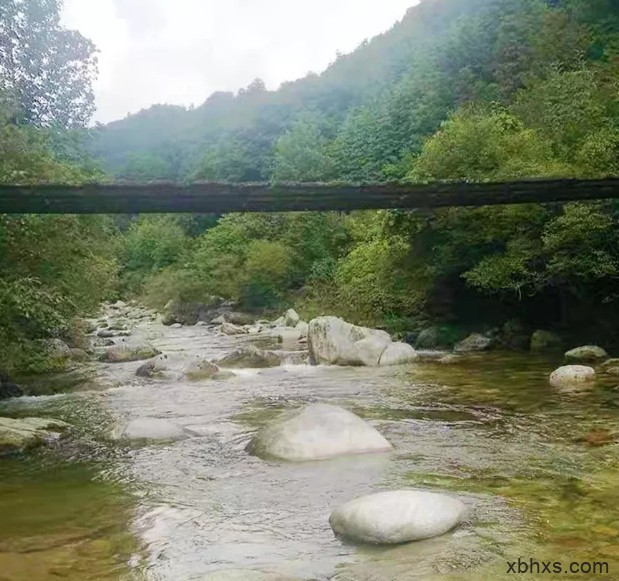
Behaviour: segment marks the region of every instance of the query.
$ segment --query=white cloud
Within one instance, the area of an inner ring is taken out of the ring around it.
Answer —
[[[271,89],[285,81],[301,77],[310,71],[321,72],[333,60],[337,51],[350,52],[363,40],[384,31],[402,17],[409,6],[418,0],[315,0],[311,2],[286,0],[66,0],[62,22],[93,40],[99,49],[99,77],[95,85],[97,104],[96,120],[104,122],[119,118],[155,103],[200,104],[213,92],[219,90],[236,91],[260,76]]]

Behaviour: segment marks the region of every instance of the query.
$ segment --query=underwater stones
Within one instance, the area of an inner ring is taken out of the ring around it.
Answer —
[[[462,522],[466,518],[467,508],[458,498],[432,492],[409,490],[400,490],[373,494],[353,500],[336,509],[331,515],[329,521],[334,533],[348,539],[362,543],[385,545],[398,544],[435,537],[446,533]]]
[[[116,345],[107,349],[104,353],[100,355],[99,360],[104,362],[115,363],[129,362],[149,359],[160,354],[161,352],[148,343],[143,344],[133,344]]]
[[[118,426],[113,430],[112,435],[113,439],[122,440],[122,439],[133,440],[157,440],[162,441],[182,439],[188,435],[182,427],[168,420],[156,418],[138,418]]]
[[[32,417],[32,418],[13,419],[9,418],[0,418],[0,455],[22,452],[29,449],[57,439],[61,433],[68,429],[70,425],[59,420]]]
[[[397,342],[389,344],[380,357],[379,366],[390,366],[407,364],[413,361],[417,358],[417,353],[413,347],[406,343]]]
[[[603,349],[597,346],[591,345],[586,345],[571,350],[565,353],[565,359],[570,362],[593,362],[608,358],[607,352]]]
[[[569,365],[558,368],[550,376],[549,381],[551,386],[558,387],[571,387],[591,383],[595,380],[595,370],[590,367],[578,365]]]
[[[285,413],[269,425],[260,430],[249,443],[246,451],[257,456],[292,461],[304,461],[325,459],[345,455],[390,451],[393,447],[376,429],[354,414],[342,408],[323,404],[313,404],[299,410]]]

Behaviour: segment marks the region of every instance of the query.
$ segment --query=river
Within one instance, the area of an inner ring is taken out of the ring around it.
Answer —
[[[548,386],[548,374],[559,364],[559,358],[513,353],[494,353],[470,358],[458,365],[443,365],[430,361],[398,368],[354,368],[290,366],[261,370],[241,370],[237,377],[224,381],[143,380],[134,376],[139,363],[93,364],[91,371],[104,388],[1,402],[0,415],[56,417],[77,427],[68,443],[0,461],[0,581],[135,579],[170,581],[197,581],[215,570],[252,568],[308,579],[345,581],[470,580],[514,579],[507,571],[507,562],[519,558],[561,561],[608,561],[611,574],[595,579],[619,579],[619,445],[591,446],[581,439],[593,430],[618,428],[619,394],[610,381],[585,392],[565,393]],[[335,538],[327,522],[331,510],[349,499],[374,491],[414,487],[458,494],[472,510],[468,523],[440,538],[389,548],[357,547]],[[310,402],[324,402],[346,407],[372,423],[396,446],[393,453],[296,464],[266,461],[248,455],[244,449],[255,430],[282,411]],[[250,338],[221,336],[207,327],[166,328],[156,321],[143,321],[133,335],[151,341],[161,352],[217,359]],[[117,422],[140,417],[167,418],[190,429],[196,436],[173,443],[132,446],[111,442],[106,435]],[[588,574],[552,578],[591,579]]]

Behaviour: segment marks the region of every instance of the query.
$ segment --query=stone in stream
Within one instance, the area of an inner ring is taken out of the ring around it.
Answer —
[[[410,344],[398,342],[390,344],[380,357],[379,366],[385,366],[400,365],[407,364],[417,359],[418,355],[414,348]]]
[[[381,545],[388,544],[398,544],[435,537],[446,533],[464,521],[467,515],[467,508],[459,499],[446,495],[424,491],[408,490],[399,490],[373,494],[353,500],[336,509],[330,516],[329,523],[336,534],[348,539],[361,543]]]
[[[603,349],[597,346],[591,345],[586,345],[571,350],[565,353],[565,359],[570,362],[593,362],[608,358],[607,352]]]
[[[239,348],[223,358],[215,362],[219,367],[228,368],[260,368],[275,367],[281,365],[281,359],[275,352],[263,350],[251,345]]]
[[[67,430],[71,425],[59,420],[32,417],[32,418],[13,419],[9,418],[0,418],[0,455],[23,452],[31,448],[39,446],[59,438],[61,433]]]
[[[586,384],[591,384],[595,379],[595,370],[590,367],[578,365],[571,365],[561,367],[554,371],[550,376],[549,383],[554,387],[571,387]]]
[[[551,350],[560,348],[562,341],[559,336],[551,332],[544,330],[536,330],[532,335],[530,341],[530,351],[538,351]]]
[[[382,354],[391,342],[389,334],[384,331],[366,328],[353,325],[337,317],[319,317],[309,322],[308,341],[309,349],[312,360],[317,364],[350,366],[369,365],[377,365]]]
[[[165,377],[165,373],[168,369],[168,355],[162,354],[149,360],[142,364],[136,371],[136,376],[144,378],[161,378]]]
[[[299,410],[285,413],[273,422],[260,430],[248,444],[247,451],[255,456],[292,461],[304,461],[325,459],[345,455],[390,451],[393,447],[376,429],[354,414],[342,408],[323,404],[313,404]]]
[[[221,371],[217,365],[207,360],[195,360],[190,362],[185,366],[184,375],[190,380],[195,381],[200,380],[213,379]]]
[[[457,353],[463,353],[485,351],[491,348],[493,343],[492,339],[478,333],[473,333],[455,346],[454,351]]]
[[[307,338],[309,329],[309,324],[304,321],[299,321],[295,327],[295,328],[299,333],[301,338]]]
[[[300,318],[297,312],[293,309],[289,309],[284,316],[284,327],[295,327],[300,322]]]
[[[112,432],[112,438],[118,440],[126,439],[129,440],[153,440],[166,441],[182,439],[188,436],[188,433],[180,426],[168,420],[156,418],[141,418],[132,420],[125,424],[117,426]]]
[[[241,335],[247,333],[246,329],[242,327],[228,322],[221,323],[220,329],[223,334],[230,335]]]
[[[109,348],[99,357],[99,361],[114,363],[129,362],[149,359],[160,354],[161,352],[148,343],[143,344],[134,344],[116,345]]]
[[[605,371],[610,368],[619,368],[619,358],[614,358],[612,359],[608,359],[605,361],[600,365],[600,370]]]

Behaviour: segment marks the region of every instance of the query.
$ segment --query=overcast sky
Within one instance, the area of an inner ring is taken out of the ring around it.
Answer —
[[[65,25],[79,30],[99,47],[99,77],[95,86],[97,109],[95,120],[105,122],[120,118],[156,103],[199,105],[215,90],[235,91],[246,86],[256,77],[262,78],[270,89],[278,87],[281,82],[296,79],[311,71],[322,72],[334,58],[337,51],[350,52],[362,41],[390,28],[418,0],[65,0],[63,19]]]

